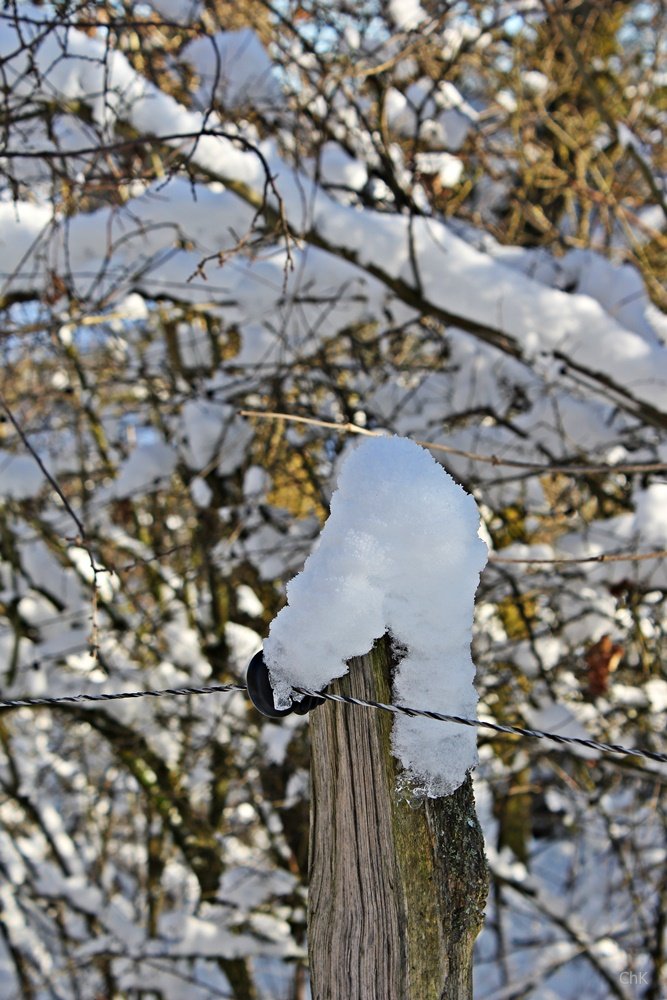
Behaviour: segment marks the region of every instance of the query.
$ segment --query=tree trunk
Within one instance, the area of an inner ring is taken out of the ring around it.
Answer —
[[[396,795],[396,781],[400,768],[390,751],[391,714],[327,701],[311,714],[311,824],[310,843],[309,948],[313,1000],[465,1000],[472,997],[472,948],[483,921],[488,881],[482,834],[477,820],[470,777],[450,796],[410,803]],[[350,673],[329,685],[329,691],[390,703],[393,660],[387,636],[368,655],[350,660]]]

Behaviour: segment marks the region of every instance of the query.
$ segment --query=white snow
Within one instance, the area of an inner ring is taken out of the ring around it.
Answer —
[[[295,877],[286,871],[278,869],[258,869],[247,866],[240,866],[228,870],[223,874],[218,891],[218,899],[222,902],[235,906],[242,912],[247,913],[266,902],[272,896],[286,895],[294,890]]]
[[[647,681],[645,685],[646,693],[650,703],[652,711],[656,712],[667,712],[667,681],[659,677],[655,677]]]
[[[151,7],[160,15],[165,19],[184,22],[189,22],[193,20],[198,16],[201,5],[197,0],[151,0]]]
[[[570,709],[546,696],[538,700],[537,706],[526,705],[522,707],[523,714],[529,726],[534,729],[555,733],[577,739],[590,739],[591,735],[576,717]],[[568,748],[568,752],[588,760],[594,760],[599,759],[600,751],[571,744]],[[546,744],[552,751],[554,744]]]
[[[357,190],[362,189],[368,178],[368,173],[365,164],[351,157],[337,142],[327,142],[321,148],[318,160],[319,175],[324,184],[341,185]]]
[[[250,659],[261,645],[261,640],[258,634],[250,628],[235,622],[227,622],[225,626],[225,640],[228,645],[230,665],[240,673],[244,671]]]
[[[257,617],[261,615],[263,611],[263,605],[253,589],[245,584],[241,584],[236,588],[238,606],[239,610],[246,614]]]
[[[447,187],[454,187],[459,181],[463,171],[463,162],[457,157],[445,152],[425,152],[416,154],[416,166],[421,173],[430,174],[436,174],[443,185]]]
[[[217,96],[228,110],[239,107],[264,106],[276,103],[280,98],[280,92],[273,65],[255,32],[250,27],[236,31],[220,32],[213,36],[197,37],[183,49],[183,58],[192,64],[200,79],[200,99],[208,104]]]
[[[162,440],[137,446],[121,466],[119,474],[111,489],[112,495],[118,498],[134,496],[141,492],[148,492],[164,485],[174,471],[178,457],[174,449]]]
[[[529,94],[534,95],[541,95],[545,93],[549,86],[549,79],[542,72],[535,70],[531,70],[522,73],[521,78],[524,87]]]
[[[291,688],[298,685],[319,689],[347,672],[347,659],[368,652],[375,640],[388,632],[409,651],[400,663],[394,680],[393,698],[399,703],[469,716],[474,715],[477,699],[473,684],[474,670],[470,650],[474,595],[488,552],[479,535],[479,516],[475,502],[426,451],[407,439],[378,437],[364,441],[349,454],[342,466],[329,517],[318,544],[299,575],[287,585],[288,604],[274,620],[264,649],[278,705],[289,705]],[[415,790],[433,797],[453,792],[476,761],[475,732],[459,726],[398,716],[393,731],[393,748]]]
[[[427,19],[427,15],[424,9],[417,0],[389,0],[388,6],[390,15],[398,28],[404,30],[415,30]]]
[[[221,474],[227,474],[239,466],[245,457],[245,450],[252,433],[246,421],[236,416],[233,408],[225,404],[210,403],[202,400],[193,400],[186,403],[182,408],[181,421],[184,459],[190,467],[201,472],[210,465],[218,469]]]
[[[637,490],[634,495],[635,511],[617,515],[611,518],[592,521],[584,533],[563,535],[559,540],[559,549],[572,557],[588,557],[617,552],[635,552],[643,553],[667,550],[667,483],[655,482],[645,490]],[[637,563],[634,570],[641,578],[649,580],[654,587],[664,588],[667,584],[667,562],[664,558],[658,557]],[[589,581],[619,582],[627,576],[628,564],[623,562],[610,562],[592,566],[588,573]]]
[[[204,479],[197,476],[190,481],[190,492],[193,500],[196,505],[201,508],[205,508],[209,506],[213,495],[212,491]]]

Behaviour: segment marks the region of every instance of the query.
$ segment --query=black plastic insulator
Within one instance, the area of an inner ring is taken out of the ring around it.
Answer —
[[[313,696],[304,696],[301,701],[293,701],[290,707],[286,709],[279,709],[275,707],[272,687],[270,681],[268,669],[264,660],[263,652],[261,649],[251,660],[246,672],[246,682],[248,694],[255,707],[265,716],[271,718],[281,718],[289,714],[294,713],[302,716],[323,703],[324,699]]]
[[[286,709],[279,709],[274,706],[273,690],[271,686],[267,667],[264,660],[263,652],[261,649],[251,660],[246,672],[246,683],[249,696],[255,707],[264,715],[270,718],[280,718],[290,714],[293,710],[291,706]]]

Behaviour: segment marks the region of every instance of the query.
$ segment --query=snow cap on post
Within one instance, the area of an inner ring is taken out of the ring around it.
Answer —
[[[319,540],[301,572],[287,586],[288,605],[274,618],[264,650],[277,707],[287,707],[295,685],[320,690],[330,681],[347,673],[347,659],[367,653],[376,639],[389,632],[403,654],[393,681],[394,702],[468,717],[475,714],[477,699],[470,648],[475,593],[488,552],[479,534],[479,513],[474,499],[420,446],[399,436],[365,439],[343,461],[330,513]],[[404,767],[411,792],[435,797],[454,792],[477,761],[475,732],[464,727],[400,715],[395,719],[392,740],[393,752]]]

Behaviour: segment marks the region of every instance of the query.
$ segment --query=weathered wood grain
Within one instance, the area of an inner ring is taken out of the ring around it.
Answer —
[[[399,766],[390,752],[391,715],[386,713],[327,702],[311,714],[311,816],[310,839],[309,948],[313,1000],[469,1000],[472,996],[472,947],[482,924],[488,883],[482,836],[476,816],[470,778],[452,796],[410,803],[395,793]],[[391,700],[392,652],[386,637],[366,656],[351,660],[349,674],[330,685],[330,691],[387,702]]]

